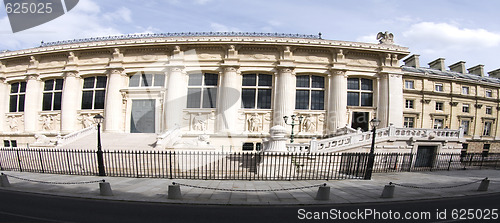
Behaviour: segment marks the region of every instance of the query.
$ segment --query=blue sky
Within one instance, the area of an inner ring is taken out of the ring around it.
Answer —
[[[79,4],[67,14],[47,23],[34,28],[13,34],[11,30],[3,4],[0,8],[0,49],[14,50],[39,46],[41,39],[45,42],[90,37],[136,33],[190,32],[201,31],[235,31],[316,34],[320,31],[325,39],[368,42],[376,42],[375,37],[379,31],[388,31],[394,33],[396,43],[410,48],[410,52],[421,55],[421,66],[427,66],[427,63],[440,57],[446,58],[447,66],[462,60],[466,62],[467,68],[484,63],[486,72],[500,68],[500,1],[490,0],[330,0],[244,0],[108,0],[80,0]]]

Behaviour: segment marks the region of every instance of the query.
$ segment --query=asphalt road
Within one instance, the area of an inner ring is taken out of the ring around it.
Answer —
[[[99,200],[64,197],[0,190],[0,222],[118,222],[122,223],[131,222],[229,222],[233,223],[248,222],[258,223],[269,222],[314,222],[318,221],[329,222],[402,222],[404,218],[411,218],[405,222],[470,222],[487,221],[498,222],[500,217],[498,212],[500,208],[500,193],[433,200],[427,200],[404,202],[395,202],[312,206],[231,206],[197,205],[178,205],[154,203]],[[437,219],[438,215],[447,219]]]

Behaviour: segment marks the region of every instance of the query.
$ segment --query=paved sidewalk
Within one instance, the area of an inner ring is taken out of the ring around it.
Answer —
[[[371,180],[300,181],[233,181],[164,179],[78,176],[2,171],[4,174],[37,181],[65,183],[94,181],[103,179],[110,183],[114,196],[99,196],[99,183],[79,184],[51,184],[32,182],[8,177],[11,187],[0,187],[0,190],[22,191],[62,196],[69,196],[96,199],[105,199],[129,201],[161,202],[166,203],[199,204],[238,205],[275,205],[349,203],[382,202],[406,200],[429,199],[500,192],[500,170],[485,169],[481,170],[468,170],[424,172],[376,173]],[[167,199],[168,186],[173,182],[200,187],[240,190],[267,190],[254,192],[224,191],[181,186],[182,200]],[[269,190],[285,189],[324,184],[331,186],[330,201],[320,201],[314,200],[319,187],[292,190],[274,191]],[[393,198],[380,198],[383,189],[389,182],[420,187],[447,187],[436,189],[424,189],[396,186]],[[484,192],[476,191],[481,182],[474,182],[485,178],[489,178],[490,182],[488,191]],[[473,183],[465,186],[451,187],[468,183]]]

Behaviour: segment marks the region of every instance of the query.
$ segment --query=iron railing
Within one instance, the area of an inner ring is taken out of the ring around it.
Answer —
[[[321,39],[321,35],[292,34],[278,33],[270,33],[248,32],[186,32],[182,33],[160,33],[152,34],[154,33],[140,34],[133,34],[112,36],[102,37],[98,37],[78,39],[60,41],[50,42],[42,42],[40,47],[45,47],[50,46],[70,44],[92,42],[100,41],[123,40],[133,39],[150,38],[173,37],[239,37],[267,37],[290,38],[320,39]]]
[[[248,152],[200,152],[154,151],[104,151],[104,163],[107,176],[124,177],[135,177],[185,179],[229,180],[325,180],[348,179],[363,179],[366,172],[368,153],[270,153]],[[98,175],[96,151],[84,150],[65,150],[2,148],[0,152],[0,169],[8,171],[18,171],[75,175]],[[378,173],[386,172],[422,171],[444,170],[491,167],[500,168],[500,154],[448,154],[436,154],[424,157],[418,154],[404,153],[389,153],[387,154],[375,154],[375,163],[373,171]]]

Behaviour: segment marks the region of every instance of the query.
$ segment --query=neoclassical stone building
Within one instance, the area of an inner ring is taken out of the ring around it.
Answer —
[[[155,142],[144,142],[152,147],[173,148],[233,148],[237,150],[259,150],[263,139],[269,137],[270,128],[277,125],[285,126],[290,133],[291,127],[285,123],[284,116],[299,115],[303,120],[294,129],[297,142],[306,143],[313,138],[321,139],[352,132],[356,129],[369,131],[369,120],[376,117],[382,121],[379,127],[444,128],[458,129],[460,123],[469,118],[470,135],[478,134],[485,124],[491,122],[490,136],[472,140],[494,140],[497,125],[498,83],[479,80],[459,79],[470,87],[470,95],[455,97],[462,88],[453,77],[433,73],[419,67],[414,57],[403,68],[398,62],[409,54],[407,48],[393,44],[391,35],[382,35],[380,44],[325,40],[318,36],[242,33],[188,33],[98,38],[44,44],[36,48],[0,53],[0,134],[5,146],[25,147],[35,142],[61,144],[63,139],[76,136],[93,125],[92,117],[98,113],[104,116],[103,131],[113,137],[124,136],[122,142],[137,134],[149,134],[154,136]],[[470,113],[464,114],[456,111],[461,101],[465,100],[470,106]],[[435,112],[429,110],[434,101],[442,102],[444,110]],[[442,83],[443,92],[433,92],[433,80]],[[487,98],[485,89],[490,89],[492,96]],[[413,81],[413,88],[407,88],[408,81]],[[404,150],[412,146],[403,145],[397,147]],[[481,103],[483,111],[479,113],[477,108]],[[444,117],[439,126],[438,117]],[[489,106],[492,114],[485,113]],[[408,100],[412,100],[412,106],[408,106]]]

